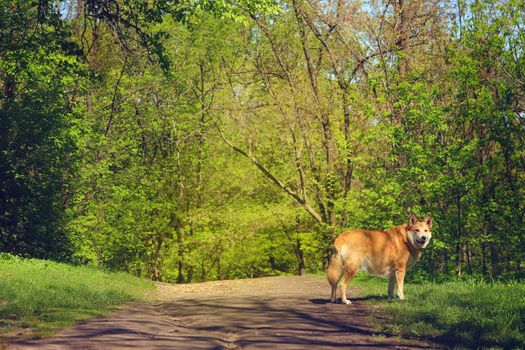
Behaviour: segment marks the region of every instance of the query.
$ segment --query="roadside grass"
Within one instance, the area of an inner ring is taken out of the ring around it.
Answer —
[[[36,338],[50,335],[61,329],[82,320],[99,316],[106,314],[120,304],[130,301],[143,299],[156,288],[152,282],[122,273],[111,273],[98,268],[86,266],[75,266],[43,260],[33,259],[24,259],[6,254],[0,254],[0,339],[10,337]]]
[[[471,349],[484,348],[525,349],[525,283],[513,281],[509,282],[490,282],[473,279],[441,283],[425,282],[405,283],[405,295],[408,300],[402,301],[398,299],[390,300],[386,298],[387,280],[360,274],[349,284],[361,289],[361,299],[379,306],[381,310],[387,313],[387,317],[375,317],[383,331],[388,334],[408,338],[425,339],[449,348],[458,349],[466,348]]]

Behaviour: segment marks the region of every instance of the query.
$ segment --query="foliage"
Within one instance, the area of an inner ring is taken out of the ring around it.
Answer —
[[[411,212],[435,215],[434,239],[421,264],[419,274],[433,279],[466,274],[523,277],[525,246],[523,227],[525,198],[524,107],[523,3],[519,1],[440,1],[346,2],[306,0],[274,1],[96,1],[52,2],[0,1],[0,81],[3,88],[0,92],[0,249],[13,253],[70,260],[109,267],[158,280],[182,282],[320,270],[329,255],[332,238],[343,229],[354,227],[381,229],[405,222]]]
[[[0,249],[18,254],[63,259],[69,255],[69,246],[64,227],[63,203],[67,202],[70,191],[69,182],[75,170],[75,124],[78,117],[74,110],[74,96],[82,91],[78,83],[83,73],[82,67],[72,52],[74,48],[68,41],[68,32],[61,25],[56,12],[44,20],[38,16],[39,10],[27,1],[1,1],[0,6],[0,79],[3,88],[0,93]]]

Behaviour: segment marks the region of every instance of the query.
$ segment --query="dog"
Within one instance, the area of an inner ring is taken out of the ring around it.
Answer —
[[[332,256],[326,271],[328,280],[332,288],[330,301],[336,304],[336,294],[338,282],[342,279],[340,284],[341,300],[342,304],[351,304],[346,295],[346,288],[348,284],[359,270],[363,270],[370,274],[388,278],[388,296],[393,299],[395,287],[397,283],[397,295],[401,300],[405,299],[403,289],[405,273],[421,256],[422,252],[429,244],[432,234],[432,217],[430,213],[423,221],[419,221],[416,215],[412,214],[408,222],[383,231],[353,230],[343,232],[334,240]]]

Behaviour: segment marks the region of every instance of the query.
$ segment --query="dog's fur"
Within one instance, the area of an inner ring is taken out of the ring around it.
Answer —
[[[331,297],[331,302],[335,303],[338,282],[342,279],[340,284],[341,300],[342,304],[351,304],[346,295],[346,286],[355,275],[358,270],[363,270],[373,275],[388,277],[388,296],[393,298],[395,288],[397,283],[397,294],[400,299],[404,299],[403,286],[405,273],[420,257],[423,249],[427,247],[431,238],[432,220],[430,215],[422,221],[418,221],[417,217],[413,214],[410,218],[409,222],[383,231],[353,230],[344,232],[337,237],[333,244],[333,253],[327,271],[327,276],[332,288]]]

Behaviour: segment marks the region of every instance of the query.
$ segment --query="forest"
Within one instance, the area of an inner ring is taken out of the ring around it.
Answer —
[[[347,228],[381,229],[407,222],[411,212],[423,217],[431,212],[434,219],[433,240],[412,276],[440,280],[476,276],[519,279],[525,277],[525,6],[522,0],[360,0],[0,0],[0,251],[21,256],[101,266],[160,281],[179,283],[322,271],[334,237]]]

